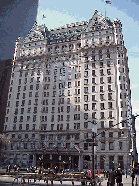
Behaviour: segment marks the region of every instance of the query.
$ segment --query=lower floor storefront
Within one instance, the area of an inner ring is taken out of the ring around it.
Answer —
[[[28,153],[26,154],[23,152],[19,154],[10,154],[7,158],[5,153],[5,157],[3,160],[3,164],[10,164],[12,165],[16,164],[22,167],[37,166],[39,167],[43,165],[44,169],[53,169],[57,166],[59,172],[65,169],[73,169],[76,171],[81,171],[85,169],[92,169],[92,154],[90,153],[87,154],[82,152],[83,153],[69,154],[64,154],[49,153],[45,154],[39,153]],[[95,156],[95,162],[94,164],[96,172],[99,169],[101,173],[101,171],[108,170],[108,171],[112,169],[112,168],[116,169],[119,165],[122,169],[130,169],[130,166],[132,162],[132,157],[128,155],[130,154],[128,153],[120,153],[114,154],[110,153],[104,154],[99,153],[101,154],[96,153]]]

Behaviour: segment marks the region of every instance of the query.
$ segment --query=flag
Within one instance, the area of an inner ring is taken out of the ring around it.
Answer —
[[[106,4],[111,4],[111,1],[106,1],[105,0]]]
[[[63,147],[66,151],[66,153],[68,153],[67,150],[66,146],[65,146],[63,142]]]
[[[80,148],[76,145],[74,145],[74,147],[80,154]]]
[[[54,147],[58,155],[59,155],[59,153],[58,149],[54,144],[53,148]]]
[[[33,143],[33,147],[35,152],[37,153],[36,146],[35,148],[35,143]]]
[[[46,152],[46,148],[44,143],[42,145],[43,153],[45,156]]]
[[[46,17],[47,16],[43,14],[43,18],[45,19]]]

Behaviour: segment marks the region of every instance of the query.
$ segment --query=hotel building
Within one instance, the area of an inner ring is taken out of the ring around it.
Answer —
[[[5,135],[9,137],[11,142],[8,152],[8,157],[6,153],[7,149],[3,150],[4,156],[4,161],[8,160],[12,164],[17,164],[21,166],[40,165],[40,158],[44,163],[45,168],[57,166],[61,169],[66,168],[71,168],[80,170],[85,169],[90,169],[92,160],[92,148],[91,143],[86,142],[86,139],[92,138],[92,129],[96,124],[97,128],[97,132],[95,152],[95,168],[102,170],[110,170],[114,165],[115,169],[119,164],[124,168],[130,167],[130,159],[129,155],[131,144],[130,128],[132,120],[130,119],[132,115],[131,111],[131,98],[129,74],[127,51],[124,45],[121,22],[117,19],[112,22],[109,18],[105,18],[96,10],[89,21],[84,21],[65,25],[55,29],[48,30],[45,25],[38,26],[36,22],[25,39],[19,37],[16,42],[15,50],[10,83],[7,104],[4,128]]]

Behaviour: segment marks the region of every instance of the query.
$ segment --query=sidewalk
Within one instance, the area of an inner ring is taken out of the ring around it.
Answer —
[[[131,186],[132,184],[132,180],[130,175],[127,176],[127,179],[125,175],[124,176],[123,174],[122,179],[123,186],[125,185],[126,186]],[[101,183],[101,186],[107,186],[107,181],[109,180],[106,179],[102,181],[104,182]],[[136,178],[139,179],[139,176],[135,176],[134,184],[134,186],[136,182]],[[137,182],[139,185],[139,180]],[[115,183],[115,185],[116,185],[116,184]]]

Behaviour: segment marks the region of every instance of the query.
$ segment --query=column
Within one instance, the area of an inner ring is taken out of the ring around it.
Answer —
[[[100,169],[100,155],[97,155],[97,169]]]
[[[36,166],[36,155],[33,155],[33,166]]]
[[[81,171],[82,167],[82,157],[79,153],[79,158],[78,162],[79,172]]]
[[[106,171],[107,170],[109,169],[109,156],[107,154],[105,157],[105,163],[104,161],[105,164],[104,166]]]
[[[115,169],[117,169],[118,165],[118,155],[115,155],[114,158],[115,165]]]

